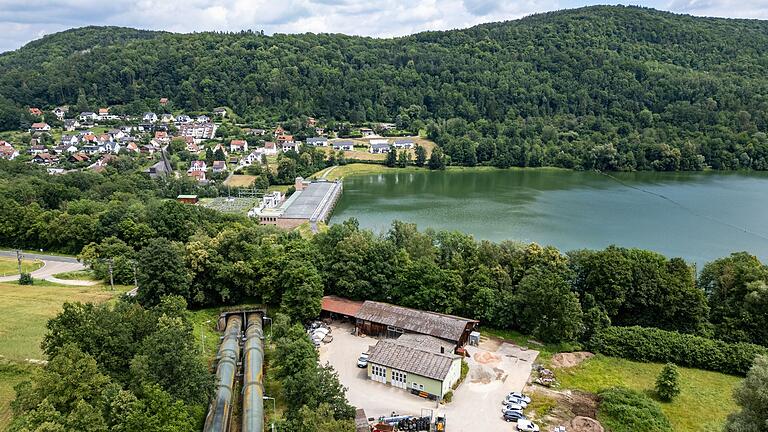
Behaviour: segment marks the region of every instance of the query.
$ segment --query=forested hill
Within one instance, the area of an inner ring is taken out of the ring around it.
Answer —
[[[180,34],[140,33],[114,44],[93,45],[94,34],[105,29],[87,28],[52,36],[31,44],[10,55],[0,56],[0,93],[17,107],[54,105],[87,101],[91,106],[120,105],[133,112],[156,108],[159,97],[171,97],[173,109],[204,110],[228,105],[248,121],[287,119],[304,115],[352,122],[395,121],[412,130],[424,126],[451,158],[452,163],[534,166],[551,165],[589,169],[700,169],[704,167],[768,169],[768,143],[764,133],[768,127],[768,22],[689,17],[635,7],[600,6],[542,14],[510,22],[481,25],[469,29],[423,33],[390,40],[327,34],[265,36],[257,32]],[[40,55],[59,45],[74,47],[78,39],[90,39],[92,48],[41,60]]]

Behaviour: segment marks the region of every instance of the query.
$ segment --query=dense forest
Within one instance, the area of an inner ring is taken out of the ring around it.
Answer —
[[[314,116],[328,123],[342,121],[360,124],[394,120],[402,129],[424,130],[443,147],[452,164],[510,166],[558,166],[580,169],[623,170],[698,170],[710,166],[716,169],[768,169],[768,83],[764,78],[768,64],[768,22],[691,17],[635,7],[600,6],[541,14],[510,22],[486,24],[462,30],[425,32],[406,37],[381,39],[330,34],[266,35],[259,32],[175,34],[116,28],[88,27],[46,37],[20,49],[0,55],[0,129],[17,128],[25,107],[69,104],[80,108],[110,105],[118,112],[138,113],[149,109],[160,110],[159,97],[169,97],[172,104],[164,109],[209,110],[217,106],[229,106],[247,123],[286,121],[302,116]]]

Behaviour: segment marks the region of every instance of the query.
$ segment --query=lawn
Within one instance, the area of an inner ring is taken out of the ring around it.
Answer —
[[[0,276],[5,276],[18,274],[18,263],[16,258],[8,257],[0,257]],[[29,273],[38,269],[44,264],[40,261],[22,260],[22,271]]]
[[[353,163],[353,164],[344,165],[336,168],[325,177],[329,180],[337,180],[337,179],[354,175],[362,175],[375,174],[387,172],[403,172],[410,171],[410,172],[427,169],[425,168],[420,168],[412,166],[405,168],[391,168],[378,164]]]
[[[699,432],[721,430],[727,415],[738,409],[732,397],[734,388],[739,384],[742,378],[714,372],[679,367],[680,375],[681,394],[671,403],[660,403],[662,410],[671,422],[675,431],[682,432]],[[561,388],[578,389],[595,393],[605,388],[616,386],[623,386],[652,395],[655,379],[661,368],[661,364],[635,362],[622,359],[599,355],[573,368],[555,370]]]
[[[91,270],[85,269],[87,270],[79,270],[61,273],[55,274],[54,277],[64,280],[91,280],[95,281],[98,280],[94,274]]]
[[[13,387],[30,373],[27,366],[21,366],[26,359],[39,359],[43,357],[40,344],[45,333],[47,321],[59,312],[63,303],[68,301],[103,302],[112,299],[117,294],[127,291],[131,287],[119,287],[114,291],[106,290],[103,285],[80,287],[59,286],[40,281],[34,286],[21,286],[16,283],[0,283],[0,356],[14,363],[0,363],[0,430],[5,430],[10,419],[10,402],[14,397]]]

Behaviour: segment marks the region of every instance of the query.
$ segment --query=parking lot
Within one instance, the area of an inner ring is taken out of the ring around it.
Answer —
[[[461,432],[514,430],[514,423],[504,423],[501,414],[501,401],[510,391],[522,391],[531,372],[532,364],[539,352],[531,350],[522,350],[513,344],[490,341],[482,342],[479,347],[467,346],[467,350],[470,355],[466,360],[470,368],[468,376],[455,392],[451,403],[443,405],[416,396],[407,391],[369,380],[366,374],[366,369],[357,367],[357,357],[377,342],[376,338],[352,335],[353,325],[334,323],[332,327],[333,341],[328,344],[322,344],[319,351],[321,363],[330,363],[338,373],[341,382],[347,389],[347,398],[352,405],[365,409],[367,417],[378,417],[392,414],[421,415],[424,410],[432,410],[433,415],[446,415],[448,432]]]

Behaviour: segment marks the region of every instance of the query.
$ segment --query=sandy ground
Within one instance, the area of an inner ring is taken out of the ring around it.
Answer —
[[[444,405],[415,396],[406,391],[368,380],[365,369],[356,367],[357,357],[378,339],[351,335],[352,326],[334,323],[332,327],[333,341],[320,347],[320,362],[330,363],[339,374],[340,381],[347,389],[347,397],[351,404],[365,409],[367,417],[376,417],[393,414],[422,415],[423,412],[431,410],[433,414],[446,416],[448,430],[452,432],[499,431],[514,431],[514,423],[506,423],[501,416],[501,402],[506,394],[512,391],[522,391],[530,375],[532,364],[539,352],[531,350],[523,350],[509,343],[481,343],[481,347],[466,347],[470,356],[466,360],[471,368],[468,377],[455,392],[451,403]]]

